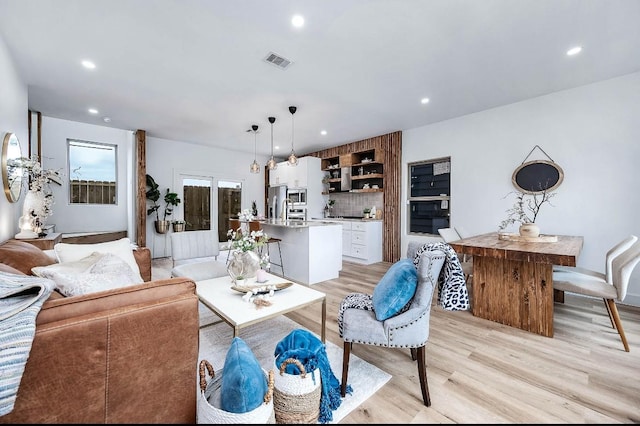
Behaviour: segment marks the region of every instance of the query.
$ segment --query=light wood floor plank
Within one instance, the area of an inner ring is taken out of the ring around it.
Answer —
[[[435,304],[432,308],[429,341],[427,345],[427,370],[432,406],[426,408],[422,403],[416,362],[412,361],[408,350],[390,349],[353,344],[353,354],[391,374],[391,380],[343,420],[344,424],[381,423],[599,423],[640,423],[640,308],[617,305],[631,351],[625,352],[617,331],[612,329],[602,300],[582,297],[566,293],[564,304],[554,304],[554,337],[549,338],[475,317],[469,312],[448,312]],[[338,307],[343,298],[351,292],[372,293],[375,286],[391,264],[384,262],[366,266],[345,262],[339,278],[316,284],[311,287],[327,294],[327,340],[342,347],[337,324]],[[320,330],[320,309],[312,308],[286,315],[312,331]]]

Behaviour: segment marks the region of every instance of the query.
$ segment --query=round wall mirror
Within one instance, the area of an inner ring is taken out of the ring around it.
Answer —
[[[22,156],[19,140],[14,133],[6,133],[3,138],[2,153],[2,176],[5,194],[9,202],[13,203],[18,201],[21,193],[23,180],[23,171],[19,160]]]
[[[535,194],[545,192],[550,192],[554,190],[562,183],[564,176],[562,168],[552,161],[540,160],[525,162],[517,168],[513,173],[512,180],[514,186],[520,191],[524,193]]]

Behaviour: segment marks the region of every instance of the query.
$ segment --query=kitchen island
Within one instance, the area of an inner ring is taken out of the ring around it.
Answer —
[[[339,272],[342,268],[342,225],[334,222],[314,221],[299,221],[295,220],[285,221],[278,219],[270,219],[261,222],[262,228],[268,236],[281,239],[280,243],[285,277],[297,282],[309,285],[339,277]],[[270,250],[271,258],[277,262],[277,248],[273,245]]]

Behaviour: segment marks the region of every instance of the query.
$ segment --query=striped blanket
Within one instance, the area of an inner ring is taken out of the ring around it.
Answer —
[[[48,279],[0,272],[0,416],[10,413],[13,409],[19,387],[35,334],[35,320],[45,300],[49,297],[55,286],[54,282]]]

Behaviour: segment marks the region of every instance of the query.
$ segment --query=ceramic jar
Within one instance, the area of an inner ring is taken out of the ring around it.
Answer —
[[[519,229],[519,234],[524,237],[538,237],[540,234],[540,230],[538,226],[534,223],[522,223]]]

